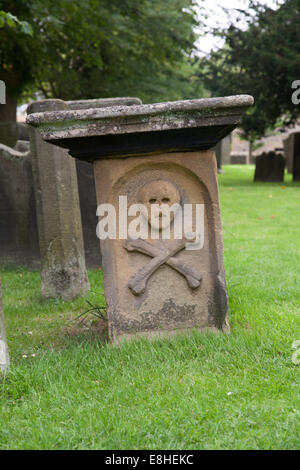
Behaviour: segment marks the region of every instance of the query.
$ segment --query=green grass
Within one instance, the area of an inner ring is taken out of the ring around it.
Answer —
[[[104,305],[101,271],[90,272],[91,293],[72,302],[41,301],[39,273],[16,269],[3,269],[1,273],[8,340],[12,362],[10,374],[0,384],[0,449],[296,449],[300,447],[299,367],[292,362],[292,342],[300,338],[300,218],[299,214],[300,186],[291,182],[287,174],[285,184],[253,184],[253,167],[229,166],[219,178],[224,235],[225,261],[230,307],[231,335],[194,333],[190,336],[150,342],[140,340],[115,347],[94,335],[88,335],[80,329],[70,336],[67,322],[88,308],[87,300],[98,305]]]

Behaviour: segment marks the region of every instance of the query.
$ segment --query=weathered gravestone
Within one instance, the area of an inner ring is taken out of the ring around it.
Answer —
[[[67,300],[72,299],[89,289],[89,284],[85,262],[82,229],[79,203],[77,179],[75,162],[64,150],[43,141],[37,130],[31,128],[31,151],[34,182],[41,262],[42,295],[46,298],[61,298]],[[38,112],[55,109],[55,102],[50,102],[46,107],[42,101],[33,103],[27,108],[27,113]]]
[[[215,150],[216,154],[217,164],[218,170],[222,170],[222,165],[227,165],[231,163],[230,161],[231,145],[231,134],[229,134],[229,135],[223,138],[217,145]]]
[[[93,165],[88,162],[76,160],[76,164],[81,215],[85,250],[86,265],[90,268],[95,269],[101,267],[101,257],[99,240],[96,235],[97,217],[96,213],[97,211],[97,205],[95,185],[94,178]]]
[[[1,144],[0,145],[0,262],[3,264],[13,264],[29,266],[34,266],[38,263],[39,255],[38,241],[37,234],[32,172],[28,146],[23,147],[24,153]]]
[[[15,122],[0,122],[0,143],[12,148],[14,147],[18,139],[18,124]]]
[[[269,153],[264,153],[256,157],[256,166],[255,170],[254,181],[259,182],[283,182],[284,179],[285,159],[282,154],[274,152],[267,152]]]
[[[101,247],[105,290],[110,334],[114,341],[130,338],[137,334],[150,336],[163,334],[167,335],[196,328],[228,331],[227,310],[227,298],[223,260],[223,249],[215,153],[209,150],[240,123],[241,114],[253,103],[253,98],[245,95],[230,97],[133,106],[115,106],[104,109],[65,110],[62,102],[60,111],[29,115],[27,122],[40,130],[42,137],[47,141],[69,149],[69,153],[76,158],[93,162],[99,214],[98,234],[101,238]]]
[[[5,372],[8,370],[9,366],[9,356],[7,343],[6,336],[4,320],[4,314],[2,301],[2,297],[1,280],[0,283],[0,372]]]
[[[293,174],[293,181],[300,181],[300,132],[294,132],[289,135],[288,138],[283,141],[284,145],[284,155],[285,155],[288,172]]]
[[[9,147],[14,148],[18,140],[23,140],[21,141],[29,140],[28,130],[28,126],[24,123],[10,122],[0,122],[0,144],[3,144]]]

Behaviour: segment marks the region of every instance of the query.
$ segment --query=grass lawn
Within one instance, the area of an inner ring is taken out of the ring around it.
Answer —
[[[11,372],[0,384],[0,449],[291,449],[300,448],[300,367],[292,363],[292,342],[300,338],[300,185],[291,182],[291,176],[286,174],[286,185],[253,183],[254,166],[227,166],[224,175],[219,175],[225,251],[225,262],[230,308],[231,335],[194,333],[190,336],[150,342],[139,340],[116,348],[91,331],[70,325],[70,320],[88,308],[87,300],[98,305],[104,305],[101,271],[90,271],[91,292],[73,302],[41,300],[39,273],[18,269],[2,269],[3,299],[11,361]]]

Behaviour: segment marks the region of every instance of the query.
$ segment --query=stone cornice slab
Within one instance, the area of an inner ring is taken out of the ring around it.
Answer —
[[[40,112],[29,114],[27,118],[27,123],[38,128],[44,140],[68,148],[71,155],[75,157],[92,161],[96,159],[117,156],[139,155],[153,153],[209,149],[239,125],[242,115],[254,101],[250,95],[238,95],[226,97],[148,104],[129,104],[114,106],[85,108],[94,104],[88,101],[77,110],[75,102],[65,102],[58,100],[48,100],[53,102],[53,111]]]

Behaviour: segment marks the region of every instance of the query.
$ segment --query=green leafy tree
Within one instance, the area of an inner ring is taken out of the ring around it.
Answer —
[[[26,36],[30,37],[33,33],[32,28],[27,21],[22,21],[15,15],[11,12],[2,10],[1,8],[5,8],[9,7],[9,2],[1,2],[0,0],[0,79],[5,81],[7,90],[6,105],[0,105],[0,120],[14,121],[16,117],[16,95],[22,91],[21,81],[25,83],[28,81],[28,74],[26,68],[26,64],[23,53],[17,57],[18,51],[22,49],[22,42]],[[19,12],[23,15],[24,9],[19,7]],[[18,73],[15,72],[18,68]]]
[[[140,96],[145,102],[157,100],[185,98],[191,94],[193,87],[189,78],[192,70],[188,60],[193,50],[195,39],[194,25],[196,24],[193,0],[87,0],[0,0],[0,9],[26,22],[32,29],[33,35],[25,34],[24,28],[13,28],[7,23],[0,30],[0,78],[6,82],[8,94],[11,98],[10,108],[15,110],[16,100],[26,93],[41,90],[45,96],[66,99],[83,99],[114,96]]]
[[[300,0],[287,0],[275,9],[262,5],[257,2],[251,2],[251,9],[240,13],[244,22],[231,25],[227,30],[215,32],[225,40],[224,47],[210,54],[211,55],[200,63],[202,71],[199,75],[212,94],[223,95],[245,93],[254,95],[256,105],[244,116],[242,125],[246,136],[251,143],[264,134],[268,128],[274,127],[279,119],[283,119],[285,124],[293,124],[299,115],[300,107],[293,104],[291,97],[293,92],[292,85],[294,80],[300,79]],[[245,30],[245,20],[248,24]]]

